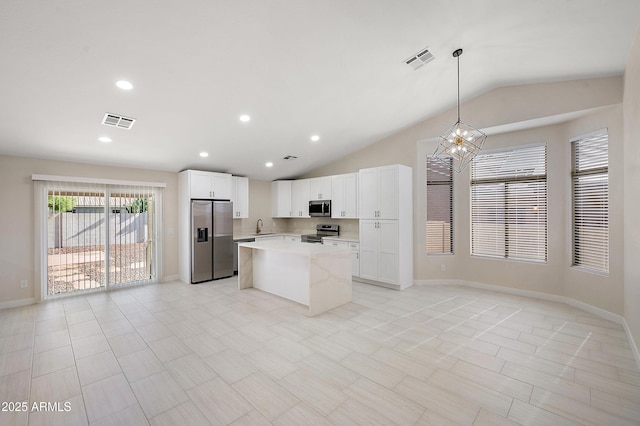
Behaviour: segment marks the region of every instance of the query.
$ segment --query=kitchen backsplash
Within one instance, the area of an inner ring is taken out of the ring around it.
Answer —
[[[302,219],[293,218],[287,219],[266,217],[262,219],[263,223],[262,230],[263,233],[282,233],[309,234],[316,233],[316,224],[335,224],[340,225],[340,235],[347,236],[357,236],[359,233],[359,221],[355,219],[308,218]],[[257,220],[249,219],[236,219],[233,221],[234,229],[234,235],[250,235],[256,233],[256,228]]]

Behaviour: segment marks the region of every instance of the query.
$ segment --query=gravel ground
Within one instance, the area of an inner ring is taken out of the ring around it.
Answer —
[[[48,267],[48,294],[57,294],[104,286],[105,278],[105,272],[102,262],[85,262],[67,265],[53,266]],[[110,263],[111,277],[110,284],[118,284],[150,279],[150,267],[144,267],[146,260],[146,251],[149,243],[137,243],[139,244],[115,245],[110,246]],[[84,246],[76,247],[49,249],[47,254],[62,254],[86,252],[105,251],[103,246]]]

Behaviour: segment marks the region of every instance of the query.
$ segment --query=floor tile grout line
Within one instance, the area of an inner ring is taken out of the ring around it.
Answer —
[[[446,302],[456,298],[456,296],[449,297],[451,298],[446,299],[425,307],[409,313],[400,316],[392,320],[383,323],[362,331],[364,333],[366,333],[370,331],[378,328],[406,317],[417,313]]]
[[[417,326],[422,326],[430,322],[441,318],[452,313],[453,312],[463,308],[475,302],[475,300],[465,304],[438,315],[422,322],[415,326],[410,327],[407,329],[388,337],[383,341],[386,341],[417,328]]]
[[[82,385],[80,382],[80,373],[78,369],[78,365],[77,360],[75,357],[75,351],[73,345],[73,339],[72,340],[70,330],[69,332],[69,336],[72,355],[74,362],[74,367],[76,374],[77,379],[78,377],[78,385],[80,389],[80,395],[82,398],[84,408],[85,416],[88,425],[89,423],[89,413],[88,408],[86,403]],[[68,314],[65,308],[64,310],[65,316],[65,320],[67,324],[67,329],[68,331],[70,326],[67,315]],[[94,314],[93,309],[91,309],[92,314]]]
[[[494,306],[474,315],[469,318],[462,321],[442,331],[439,335],[429,339],[419,344],[414,346],[407,349],[408,352],[413,350],[417,348],[439,336],[452,330],[469,321],[474,319],[479,316],[493,309],[497,306],[499,306],[499,304],[494,305]],[[458,349],[463,346],[467,346],[464,344],[459,347]],[[448,356],[451,354],[449,353],[446,355]],[[472,340],[476,340],[473,337]],[[452,353],[456,351],[454,350]]]
[[[332,331],[332,335],[338,332],[353,333],[362,333],[361,322],[359,326],[355,321],[348,319],[344,321],[353,323],[347,328],[341,329],[336,329]],[[376,304],[366,303],[367,306],[365,310],[359,310],[358,313],[354,314],[356,316],[350,316],[350,318],[356,318],[360,315],[365,314],[365,316],[367,312],[373,312],[375,311],[380,312],[384,312],[384,307],[380,304]],[[400,353],[397,346],[389,346],[381,344],[379,340],[373,339],[366,339],[372,341],[372,343],[376,345],[377,349],[371,354],[365,356],[371,357],[380,350],[385,348]],[[308,328],[304,327],[304,330],[309,331],[312,333],[309,337],[304,337],[301,341],[295,340],[303,345],[308,339],[314,335],[318,335],[314,329],[315,328]],[[150,300],[150,298],[140,298],[137,296],[145,296],[141,293],[136,293],[135,295],[140,303],[142,303],[142,300]],[[279,319],[279,323],[283,323],[289,320],[291,316],[286,316]],[[615,372],[618,379],[617,381],[620,382],[620,372],[616,368]],[[558,318],[548,314],[548,319],[553,320]],[[260,301],[255,300],[251,302],[235,302],[238,303],[256,303]],[[150,309],[150,307],[146,306],[145,307],[151,314],[155,314]],[[358,378],[370,380],[365,377],[367,376],[362,376],[358,374]],[[480,336],[484,334],[489,331],[488,329],[475,337]],[[588,369],[582,370],[582,366],[578,369],[582,371],[591,372]],[[508,417],[509,413],[513,404],[513,400],[509,410],[509,411],[505,417]],[[403,372],[403,381],[408,375]],[[164,297],[158,297],[158,300],[162,299],[165,300],[168,298]],[[179,338],[181,337],[176,334],[172,329],[172,333]],[[312,350],[315,353],[320,353],[313,350],[313,349],[307,346],[307,348]],[[570,315],[562,315],[562,318],[568,317]],[[470,318],[467,318],[462,323],[470,320]],[[591,394],[590,392],[589,400],[591,401]],[[504,346],[498,345],[501,348],[505,348]],[[589,359],[590,362],[596,362],[590,359]],[[558,415],[553,412],[549,411],[550,413],[554,413],[554,415]],[[446,333],[446,330],[441,332],[442,333]],[[521,332],[518,332],[518,336],[521,334]],[[344,347],[348,350],[351,350],[347,347]],[[531,395],[528,400],[531,401]],[[389,299],[392,300],[400,300],[398,299]],[[252,310],[250,313],[256,312]],[[67,323],[68,321],[68,317],[66,317]],[[274,379],[275,382],[278,383],[278,381]],[[169,297],[170,300],[174,297]],[[229,331],[230,334],[234,331]],[[517,337],[516,340],[519,340],[519,337]],[[374,381],[375,384],[376,382],[379,386],[379,383]],[[388,386],[384,388],[389,389]],[[541,390],[544,388],[537,388]],[[345,403],[342,401],[341,405]],[[536,359],[535,355],[532,356]],[[338,364],[342,365],[339,361]],[[495,328],[495,325],[491,326]],[[35,332],[34,334],[34,340],[35,338]],[[363,334],[362,337],[366,337]],[[552,341],[558,341],[557,339]],[[615,353],[611,354],[615,356]],[[532,355],[529,355],[530,359]],[[591,389],[589,386],[590,391],[591,393]],[[101,327],[103,325],[100,323]],[[191,350],[192,354],[194,352]],[[568,416],[564,418],[569,418]],[[165,366],[165,363],[162,364]],[[390,390],[393,392],[393,389]],[[214,338],[218,338],[214,336]],[[340,345],[342,344],[337,343]],[[32,362],[33,364],[33,357]],[[235,328],[238,329],[238,327]],[[448,328],[451,329],[451,327]],[[360,330],[357,329],[360,328]],[[366,317],[361,317],[364,318]],[[518,330],[513,330],[516,331]],[[544,360],[546,359],[541,359]],[[575,368],[577,367],[572,367]],[[539,408],[542,409],[544,408]]]
[[[149,421],[149,419],[144,411],[141,404],[131,386],[131,383],[126,376],[123,369],[121,364],[117,357],[116,358],[114,353],[114,357],[117,362],[121,372],[120,373],[126,381],[128,386],[131,393],[135,399],[137,404],[140,408],[145,416]],[[96,319],[97,323],[100,328],[101,332],[105,337],[105,339],[110,348],[110,351],[113,352],[113,348],[111,344],[104,333],[104,329],[102,324]],[[128,318],[124,314],[119,305],[115,304],[118,310],[127,320],[129,322]],[[89,415],[86,405],[86,401],[85,404],[85,411],[88,419]],[[95,315],[94,307],[88,302],[91,308],[93,314]],[[107,377],[100,380],[104,380],[116,376],[118,374]],[[112,294],[108,294],[109,300],[112,300],[111,295]],[[130,406],[123,409],[123,410],[127,409],[133,405]],[[81,391],[84,389],[81,385]],[[84,400],[84,391],[83,393],[83,402]],[[100,420],[101,419],[95,419],[95,421]],[[123,290],[122,288],[117,290]],[[108,415],[112,415],[112,413]],[[76,364],[77,366],[77,361]]]
[[[31,395],[33,384],[34,377],[33,376],[35,356],[35,347],[36,327],[37,321],[34,317],[33,330],[33,343],[31,347],[31,359],[29,375],[30,376],[28,388],[27,399],[29,405],[27,415],[27,424],[29,424],[29,420],[31,416]]]

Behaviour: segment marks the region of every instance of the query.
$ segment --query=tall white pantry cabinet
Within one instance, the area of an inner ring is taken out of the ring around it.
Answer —
[[[186,283],[191,283],[191,199],[207,199],[230,200],[232,191],[232,175],[224,173],[190,170],[185,170],[178,173],[178,256],[179,279]]]
[[[413,246],[412,168],[402,165],[394,165],[359,170],[359,201],[360,279],[400,290],[407,288],[413,284]]]

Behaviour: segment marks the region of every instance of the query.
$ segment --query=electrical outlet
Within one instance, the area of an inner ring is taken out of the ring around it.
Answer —
[[[20,287],[23,288],[27,288],[28,286],[28,281],[26,280],[21,280],[20,283]]]
[[[440,267],[440,269],[443,273],[446,269],[446,268],[445,264],[441,264]]]

